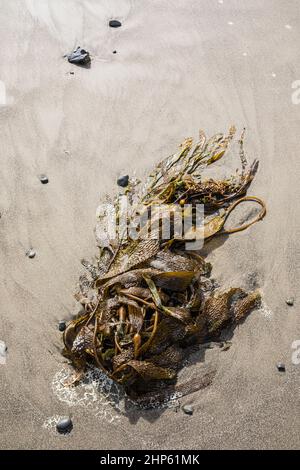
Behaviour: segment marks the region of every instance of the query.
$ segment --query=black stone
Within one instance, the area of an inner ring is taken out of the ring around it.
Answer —
[[[61,434],[65,434],[71,432],[73,425],[72,421],[70,417],[67,417],[62,419],[57,423],[56,427],[57,431]]]
[[[116,54],[118,52],[115,50],[114,49],[113,54]]]
[[[194,409],[192,405],[183,405],[182,408],[183,412],[188,415],[193,415]]]
[[[58,327],[59,331],[63,332],[64,330],[65,332],[66,327],[66,323],[64,321],[60,321]]]
[[[129,177],[128,175],[124,175],[126,176],[119,177],[117,181],[117,184],[122,187],[127,187],[129,183]]]
[[[35,258],[36,254],[36,251],[32,249],[31,249],[27,251],[26,256],[31,259]]]
[[[278,371],[283,372],[285,372],[286,371],[285,364],[282,363],[278,363],[277,366]]]
[[[113,28],[117,28],[122,26],[122,23],[120,21],[116,20],[110,20],[109,22],[109,26]]]
[[[40,182],[43,184],[48,184],[49,182],[49,180],[47,176],[43,174],[41,175],[40,176]]]
[[[77,65],[86,65],[90,63],[91,61],[90,54],[86,50],[81,48],[82,47],[79,47],[67,56],[69,62],[74,64]]]

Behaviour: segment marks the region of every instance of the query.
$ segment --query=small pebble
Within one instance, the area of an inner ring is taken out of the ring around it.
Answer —
[[[70,75],[74,75],[74,71],[70,71]]]
[[[129,183],[129,177],[128,175],[124,175],[126,176],[119,177],[117,181],[117,184],[122,187],[127,187]]]
[[[286,298],[286,303],[287,305],[292,306],[294,305],[294,298],[288,298],[287,300]]]
[[[59,323],[58,327],[59,331],[63,332],[64,330],[65,332],[66,327],[66,323],[63,321],[59,321]]]
[[[67,55],[68,61],[73,64],[85,66],[90,65],[91,60],[89,52],[79,46],[71,54]]]
[[[232,344],[230,341],[225,341],[222,347],[222,351],[226,351],[229,350]]]
[[[31,259],[35,258],[36,254],[36,251],[32,249],[31,249],[27,251],[26,256]]]
[[[43,174],[41,175],[40,176],[40,180],[42,184],[48,184],[49,180],[47,176]]]
[[[62,419],[57,423],[56,427],[57,431],[61,434],[65,434],[70,432],[72,430],[73,426],[73,425],[72,421],[70,417],[67,417]]]
[[[282,363],[278,363],[277,366],[278,371],[283,372],[285,372],[286,371],[285,364]]]
[[[113,54],[116,54],[118,52],[115,50],[114,49]]]
[[[183,405],[182,408],[183,412],[188,415],[193,415],[194,410],[193,406],[189,405]]]
[[[122,23],[120,21],[116,20],[110,20],[109,22],[109,26],[113,28],[117,28],[122,26]]]

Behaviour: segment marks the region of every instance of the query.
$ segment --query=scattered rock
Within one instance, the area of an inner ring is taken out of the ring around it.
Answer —
[[[70,54],[67,57],[69,62],[78,65],[86,65],[90,63],[91,61],[90,54],[84,48],[83,50],[80,46]]]
[[[57,431],[61,434],[65,434],[71,432],[73,425],[72,421],[70,417],[65,417],[67,418],[63,418],[59,421],[58,422],[56,426]]]
[[[286,300],[286,304],[290,306],[293,306],[294,304],[294,298],[292,297],[287,299]]]
[[[61,321],[63,320],[59,321],[58,327],[59,331],[63,332],[63,330],[64,332],[66,328],[66,324],[65,321]]]
[[[117,28],[122,26],[122,23],[120,21],[116,20],[110,20],[109,22],[109,26],[113,28]]]
[[[48,184],[49,180],[47,176],[43,174],[39,177],[41,183],[44,184]]]
[[[32,249],[31,249],[26,252],[26,256],[31,259],[35,258],[36,254],[36,251]]]
[[[183,412],[188,415],[193,415],[194,409],[192,405],[190,405],[186,404],[188,405],[183,405],[182,408]]]
[[[74,71],[70,71],[70,74],[73,75],[74,75]]]
[[[226,351],[229,350],[232,344],[230,341],[224,341],[223,345],[222,346],[222,351]]]
[[[124,175],[126,176],[119,177],[117,181],[117,184],[122,187],[127,187],[129,183],[129,177],[128,175]]]
[[[115,50],[114,49],[113,54],[116,54],[118,52]]]
[[[281,363],[278,363],[277,366],[278,371],[280,372],[284,372],[286,371],[285,364]]]

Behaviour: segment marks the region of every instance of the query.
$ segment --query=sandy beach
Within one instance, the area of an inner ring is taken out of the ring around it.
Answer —
[[[300,339],[300,254],[299,181],[300,175],[299,144],[300,106],[292,102],[293,82],[300,79],[300,10],[298,0],[222,0],[120,0],[0,0],[1,82],[5,88],[5,98],[0,105],[0,295],[1,301],[0,338],[8,348],[6,362],[0,365],[0,449],[292,449],[300,447],[300,366],[292,362],[293,342]],[[70,394],[60,389],[59,380],[65,373],[66,363],[60,352],[63,345],[57,322],[70,319],[79,308],[72,294],[82,269],[80,259],[91,259],[97,253],[94,232],[97,205],[106,193],[112,195],[118,190],[116,180],[122,174],[144,177],[156,162],[174,152],[184,138],[197,135],[201,127],[208,135],[226,131],[234,123],[240,132],[246,126],[245,148],[249,159],[259,158],[260,167],[249,193],[264,198],[268,211],[266,218],[246,231],[231,236],[222,243],[213,243],[206,252],[213,267],[213,277],[224,287],[236,285],[247,289],[260,288],[265,307],[254,312],[235,331],[229,351],[210,349],[189,367],[189,374],[201,374],[210,366],[217,372],[209,387],[182,398],[180,404],[193,404],[194,414],[190,417],[176,407],[147,411],[121,411],[107,404],[97,389],[100,378]],[[86,48],[93,58],[89,69],[72,65],[63,56],[78,46]],[[74,427],[70,435],[62,436],[55,432],[55,419],[71,414]],[[107,26],[110,19],[122,21],[122,27],[116,29]],[[275,366],[279,361],[286,365],[286,373],[280,373]],[[37,251],[34,260],[25,256],[30,247]],[[40,174],[46,174],[50,182],[44,186],[39,179]],[[287,306],[286,299],[295,298],[294,306]]]

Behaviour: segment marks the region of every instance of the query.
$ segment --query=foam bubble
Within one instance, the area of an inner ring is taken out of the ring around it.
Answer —
[[[114,423],[119,421],[121,417],[126,415],[126,410],[131,409],[157,409],[172,408],[180,406],[179,400],[183,394],[175,392],[168,396],[161,402],[154,399],[150,400],[148,404],[138,404],[134,402],[127,397],[123,388],[108,377],[100,370],[95,367],[90,367],[85,373],[77,385],[65,386],[75,374],[68,368],[64,368],[55,374],[52,383],[52,390],[57,399],[71,407],[76,407],[80,406],[90,411],[96,417],[104,420],[109,423]],[[44,427],[48,429],[54,429],[61,416],[55,416],[45,420]]]

